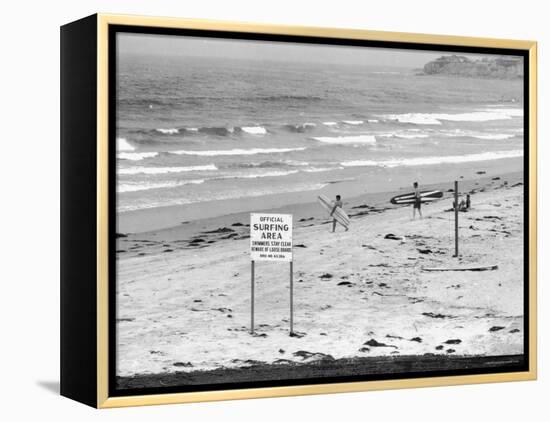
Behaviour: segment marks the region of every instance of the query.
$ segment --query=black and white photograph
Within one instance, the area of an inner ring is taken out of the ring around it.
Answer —
[[[114,346],[115,390],[130,392],[153,388],[181,388],[186,391],[253,386],[288,385],[525,370],[527,364],[526,265],[526,195],[525,58],[521,55],[454,49],[420,49],[378,45],[354,45],[148,33],[116,32],[114,112],[116,227]]]

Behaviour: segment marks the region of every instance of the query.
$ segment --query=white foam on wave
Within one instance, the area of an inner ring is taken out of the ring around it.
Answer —
[[[523,111],[520,110],[521,114],[518,114],[516,110],[508,109],[506,110],[489,110],[472,112],[468,113],[452,114],[436,114],[436,118],[439,120],[456,121],[464,121],[479,122],[497,120],[505,120],[510,119],[514,117],[519,117],[523,115]]]
[[[312,139],[323,143],[334,144],[356,144],[354,145],[363,144],[375,144],[376,140],[375,136],[371,135],[357,135],[353,136],[349,136],[327,137],[313,137]]]
[[[321,123],[326,126],[334,126],[338,125],[338,123],[333,121],[329,121]]]
[[[343,123],[350,125],[361,125],[365,122],[362,120],[344,120]]]
[[[229,179],[252,179],[268,177],[279,177],[294,174],[299,172],[299,170],[288,170],[286,171],[272,171],[260,173],[252,174],[240,174],[230,175],[213,178],[212,180]]]
[[[296,148],[260,148],[242,149],[220,150],[186,150],[170,151],[170,153],[180,155],[212,156],[222,156],[245,155],[267,154],[276,153],[282,153],[296,151],[302,151],[306,149],[305,147],[300,147]]]
[[[117,158],[125,160],[138,161],[148,158],[156,157],[158,154],[158,152],[143,152],[139,153],[131,152],[121,152],[117,154]]]
[[[158,174],[178,173],[182,172],[203,171],[215,171],[219,169],[213,164],[208,165],[199,166],[177,167],[134,167],[124,168],[118,169],[118,174],[124,175],[147,174],[151,175]]]
[[[125,138],[120,137],[116,138],[116,145],[117,151],[134,151],[135,147],[130,144],[126,138]]]
[[[401,132],[397,132],[395,133],[391,133],[377,134],[376,136],[382,137],[385,138],[392,138],[394,137],[406,139],[427,138],[431,135],[420,133],[411,133]]]
[[[440,132],[446,136],[453,137],[471,137],[479,139],[490,140],[499,140],[510,139],[516,136],[516,133],[482,133],[470,131],[466,131],[458,129],[454,129],[456,130]],[[523,133],[523,128],[519,130]]]
[[[177,181],[155,182],[148,182],[126,183],[122,183],[117,185],[117,192],[122,193],[130,192],[134,192],[157,189],[164,189],[177,187],[185,185],[194,184],[201,184],[206,181],[203,179],[194,179],[196,180]]]
[[[305,172],[314,173],[331,171],[336,170],[341,170],[344,168],[342,167],[310,167],[312,168],[307,168],[303,170]]]
[[[510,151],[504,151],[486,152],[482,153],[451,156],[438,156],[424,157],[408,158],[384,160],[359,160],[343,162],[340,164],[345,167],[364,167],[371,166],[386,167],[390,168],[402,166],[417,166],[424,165],[447,164],[471,162],[488,161],[499,159],[521,157],[523,156],[523,150],[512,150]]]
[[[177,134],[179,133],[179,129],[175,128],[166,128],[168,129],[162,128],[157,128],[156,131],[166,135],[170,135]]]
[[[400,138],[408,139],[425,138],[429,137],[429,135],[427,134],[414,134],[400,133],[395,135],[396,136]]]
[[[241,127],[242,131],[243,131],[246,133],[256,135],[263,135],[267,134],[267,130],[263,127],[259,126],[250,126],[248,127]]]
[[[285,160],[284,163],[290,166],[307,166],[311,164],[308,162],[292,160]]]
[[[516,135],[512,134],[479,134],[477,135],[471,135],[474,137],[479,139],[492,140],[501,140],[513,138]]]
[[[453,114],[445,113],[416,113],[394,114],[384,115],[383,117],[390,120],[396,120],[402,123],[407,123],[431,125],[441,125],[443,121],[468,122],[480,122],[498,120],[507,120],[515,117],[519,117],[523,116],[523,109],[486,109],[477,111]]]
[[[411,113],[407,113],[405,114],[398,114],[400,115],[394,114],[384,115],[383,117],[390,120],[395,120],[402,123],[422,124],[429,125],[439,125],[442,123],[431,114]]]

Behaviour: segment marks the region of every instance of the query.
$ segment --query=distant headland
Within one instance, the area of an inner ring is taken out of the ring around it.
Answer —
[[[523,59],[520,57],[506,56],[499,56],[495,58],[484,57],[477,60],[471,59],[465,56],[457,55],[446,55],[438,58],[425,64],[421,73],[425,75],[441,75],[506,79],[513,79],[523,77]]]

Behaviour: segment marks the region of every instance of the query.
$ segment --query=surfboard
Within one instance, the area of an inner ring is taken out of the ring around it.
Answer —
[[[391,198],[390,202],[397,205],[412,204],[415,202],[415,192],[399,195]],[[443,192],[436,190],[429,191],[420,191],[421,203],[427,203],[432,202],[443,197]]]
[[[431,268],[425,267],[421,269],[424,271],[485,271],[496,270],[498,269],[498,265],[494,264],[496,265],[474,266],[451,267],[448,267]]]
[[[334,212],[332,216],[336,221],[342,225],[347,228],[350,224],[350,218],[341,207],[337,207]],[[324,195],[320,195],[318,198],[319,202],[324,209],[330,214],[330,213],[334,207],[334,203],[330,200]]]

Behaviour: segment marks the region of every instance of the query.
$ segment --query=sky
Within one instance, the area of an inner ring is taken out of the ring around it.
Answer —
[[[182,36],[118,33],[117,41],[119,54],[137,54],[163,56],[181,56],[279,61],[292,62],[388,66],[414,68],[422,67],[428,62],[448,53],[360,47],[318,45],[291,43],[206,38]]]

